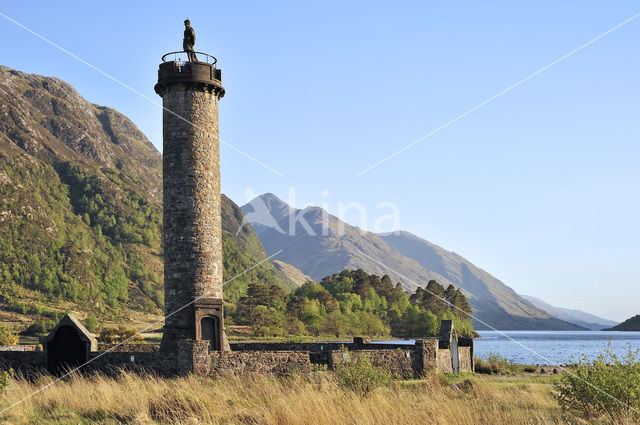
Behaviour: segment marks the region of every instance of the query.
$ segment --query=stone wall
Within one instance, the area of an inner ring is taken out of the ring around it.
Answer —
[[[459,360],[459,372],[473,372],[473,364],[471,356],[471,348],[466,346],[458,346]]]
[[[439,348],[440,343],[435,337],[421,340],[416,340],[415,344],[398,344],[366,343],[359,344],[346,342],[307,343],[232,343],[231,348],[234,352],[247,350],[258,351],[282,351],[305,352],[309,353],[311,363],[318,364],[326,364],[331,368],[342,362],[347,358],[357,356],[361,353],[366,353],[374,365],[387,368],[395,374],[402,376],[419,376],[431,370],[453,373],[451,348]],[[473,339],[468,339],[461,342],[468,345],[458,347],[460,371],[473,371]]]
[[[307,374],[311,372],[311,363],[308,351],[233,351],[229,352],[209,351],[207,341],[184,341],[179,344],[178,373],[183,374],[192,372],[203,375],[238,374],[248,374],[257,373],[264,374],[287,375],[296,373]]]
[[[437,366],[436,367],[438,371],[448,373],[452,373],[453,371],[451,351],[450,349],[437,349],[436,354],[436,362]]]
[[[245,374],[254,373],[284,375],[295,373],[310,374],[312,364],[326,364],[330,368],[361,355],[367,355],[374,365],[390,370],[393,374],[404,377],[417,377],[429,371],[452,372],[451,349],[440,349],[438,339],[417,340],[415,344],[360,344],[333,342],[292,344],[270,343],[231,343],[232,351],[226,352],[209,351],[210,341],[179,341],[177,354],[160,352],[126,351],[105,351],[91,352],[85,370],[118,373],[121,369],[139,372],[149,372],[161,375],[181,375],[192,373],[203,375],[214,375],[230,373]],[[0,351],[0,368],[10,367],[18,371],[32,372],[46,370],[46,353],[42,351]],[[458,346],[460,372],[473,371],[473,346]]]
[[[428,371],[437,369],[438,340],[434,338],[430,339],[420,340],[416,340],[416,348],[418,356],[417,361],[417,366],[418,376]]]
[[[257,351],[252,352],[247,351],[243,352],[211,352],[209,358],[212,374],[249,374],[253,373],[264,374],[284,375],[299,374],[309,374],[311,371],[311,364],[308,352],[280,351],[265,351],[261,352]]]
[[[331,353],[333,351],[341,351],[345,349],[349,351],[360,350],[395,350],[399,349],[410,350],[416,346],[410,343],[402,344],[373,344],[371,343],[357,344],[350,342],[333,342],[311,343],[273,343],[251,342],[243,343],[230,343],[231,351],[305,351],[309,352],[311,362],[315,364],[329,364]]]
[[[46,353],[43,351],[25,351],[7,350],[5,351],[0,351],[0,370],[7,370],[11,367],[15,372],[27,375],[32,374],[38,374],[46,371],[47,362],[46,359]]]
[[[161,375],[171,375],[177,372],[175,357],[156,352],[139,352],[112,351],[108,352],[91,352],[85,371],[94,372],[98,371],[109,374],[116,374],[123,370],[138,372],[153,373]]]
[[[159,346],[155,344],[145,343],[138,343],[110,344],[102,343],[98,345],[98,351],[103,352],[103,351],[126,352],[158,352]]]
[[[349,363],[357,359],[361,356],[368,357],[372,365],[380,367],[390,371],[394,375],[400,376],[406,378],[414,377],[419,375],[417,370],[419,367],[418,360],[418,356],[415,350],[369,350],[341,351],[337,350],[330,353],[329,360],[329,368],[334,369],[342,364]]]
[[[475,372],[475,365],[474,338],[468,338],[459,338],[458,343],[459,350],[460,354],[460,371],[468,371]],[[463,361],[465,366],[465,370],[462,369]],[[463,350],[459,349],[463,348]]]

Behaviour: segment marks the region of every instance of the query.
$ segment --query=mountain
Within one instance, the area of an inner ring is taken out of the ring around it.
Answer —
[[[263,261],[267,258],[263,245],[251,226],[243,225],[246,221],[240,207],[223,194],[222,199],[223,262],[224,270],[223,277],[226,283],[224,287],[224,296],[226,304],[235,304],[242,296],[246,295],[247,288],[252,281],[259,281],[267,285],[277,285],[288,289],[292,289],[298,286],[296,282],[290,280],[280,272],[278,268],[270,261]],[[261,261],[265,262],[257,266]]]
[[[298,287],[302,286],[305,283],[312,280],[311,278],[303,273],[298,269],[291,265],[278,260],[273,260],[272,262],[279,276],[284,280],[294,283]]]
[[[455,285],[465,290],[472,295],[470,302],[474,310],[474,316],[486,323],[499,329],[525,329],[534,325],[534,329],[585,330],[585,328],[556,318],[524,299],[508,286],[484,270],[476,266],[461,256],[406,231],[399,231],[380,235],[383,240],[404,255],[417,261],[428,270],[432,270],[446,277]],[[485,325],[480,324],[477,328],[482,329]]]
[[[610,328],[604,329],[602,330],[609,331],[640,331],[640,314],[635,316],[617,325]]]
[[[446,286],[452,284],[461,288],[468,297],[476,318],[474,325],[478,330],[493,327],[500,329],[538,329],[575,330],[584,328],[555,318],[523,299],[510,288],[483,270],[478,268],[462,257],[407,232],[380,235],[365,231],[342,221],[318,207],[294,209],[269,192],[258,197],[242,207],[246,220],[250,222],[268,254],[283,250],[277,258],[294,266],[316,280],[345,269],[362,269],[368,273],[380,275],[388,274],[395,280],[400,281],[405,289],[413,291],[419,286],[425,286],[428,281],[434,279]]]
[[[68,84],[58,79],[25,73],[0,66],[0,320],[14,323],[22,330],[36,319],[40,320],[40,331],[49,326],[68,309],[82,315],[93,312],[102,323],[126,320],[130,323],[148,322],[161,317],[163,302],[163,276],[161,238],[162,204],[162,156],[139,129],[125,116],[112,109],[87,102]],[[231,300],[243,295],[249,282],[256,280],[293,287],[295,283],[282,280],[271,263],[267,262],[237,277],[241,272],[266,258],[262,245],[250,226],[239,227],[245,218],[239,207],[223,195],[222,212],[225,281],[236,277],[225,286]]]
[[[369,273],[381,276],[390,272],[382,264],[393,269],[402,270],[407,278],[406,287],[414,290],[417,286],[410,281],[423,282],[433,279],[444,279],[441,275],[424,269],[415,261],[401,255],[387,244],[377,235],[367,232],[363,232],[358,228],[345,223],[318,207],[311,207],[301,210],[291,208],[273,194],[267,194],[253,200],[242,208],[245,213],[246,220],[250,222],[265,248],[268,254],[283,250],[278,256],[279,259],[296,267],[316,281],[320,280],[324,277],[343,270],[362,268]],[[329,224],[322,230],[325,220]],[[375,263],[376,258],[381,264]]]
[[[532,296],[520,295],[536,306],[542,309],[557,318],[592,330],[601,330],[616,325],[618,322],[613,321],[606,319],[578,310],[564,308],[553,306],[538,298]]]

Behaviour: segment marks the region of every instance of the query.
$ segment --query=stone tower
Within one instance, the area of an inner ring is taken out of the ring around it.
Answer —
[[[178,53],[167,54],[160,65],[155,90],[163,99],[163,231],[164,253],[165,325],[160,351],[176,354],[179,344],[189,341],[210,341],[210,350],[228,350],[223,323],[223,275],[222,252],[218,101],[226,93],[221,84],[221,70],[216,68],[216,59],[206,54],[191,52],[195,61],[181,61]]]

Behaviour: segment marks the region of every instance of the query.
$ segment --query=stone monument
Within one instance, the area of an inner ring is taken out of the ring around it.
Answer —
[[[223,322],[223,275],[222,252],[218,101],[226,94],[221,82],[221,70],[216,67],[216,58],[199,52],[206,61],[193,61],[194,50],[190,52],[176,52],[165,55],[159,69],[155,90],[163,99],[163,220],[165,312],[165,326],[160,350],[166,353],[178,353],[179,346],[196,341],[208,341],[210,351],[228,351]],[[189,60],[183,61],[177,57],[185,53]]]

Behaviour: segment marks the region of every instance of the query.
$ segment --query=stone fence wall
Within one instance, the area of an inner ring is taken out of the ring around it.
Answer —
[[[134,343],[114,344],[98,343],[98,351],[129,352],[156,352],[159,350],[159,346],[155,344],[149,343]]]
[[[100,372],[108,374],[117,374],[124,370],[142,373],[151,373],[161,375],[174,375],[177,371],[176,362],[175,358],[156,352],[99,351],[90,353],[88,361],[84,370],[91,372]]]
[[[422,372],[417,354],[415,350],[399,350],[370,350],[348,351],[332,351],[329,357],[330,360],[328,365],[330,369],[336,369],[341,365],[350,363],[362,356],[368,357],[372,364],[390,371],[394,375],[400,376],[406,378],[414,377]]]
[[[329,368],[333,368],[342,363],[363,354],[370,358],[372,364],[389,369],[394,374],[405,377],[414,376],[419,376],[430,370],[436,370],[444,372],[453,372],[451,347],[445,348],[439,348],[440,343],[437,338],[418,340],[413,344],[409,343],[398,343],[392,344],[363,342],[361,338],[354,338],[354,342],[293,343],[264,343],[260,342],[232,343],[231,349],[238,352],[251,351],[264,352],[271,351],[308,352],[312,364],[326,364]],[[458,345],[459,368],[460,372],[468,372],[473,371],[473,338],[459,338]]]
[[[187,341],[180,344],[176,355],[168,355],[144,347],[145,351],[138,351],[136,346],[118,347],[118,351],[90,351],[88,363],[84,369],[91,372],[96,371],[113,374],[123,370],[153,373],[161,375],[179,375],[193,372],[202,375],[216,375],[228,373],[245,374],[253,373],[282,375],[311,373],[311,364],[327,365],[330,369],[363,355],[368,356],[373,364],[390,370],[393,374],[404,377],[422,376],[425,372],[435,370],[445,372],[453,372],[451,348],[441,349],[437,338],[431,338],[410,343],[390,344],[361,342],[355,343],[339,342],[317,343],[232,343],[230,352],[210,351],[208,341]],[[9,351],[0,349],[0,369],[10,368],[28,374],[47,369],[47,351]],[[473,340],[459,339],[458,350],[460,372],[473,371]]]
[[[25,375],[39,374],[46,370],[46,354],[42,351],[28,351],[2,350],[0,353],[0,370],[7,370],[11,368],[17,373]]]
[[[231,351],[289,351],[300,352],[304,351],[309,352],[311,363],[318,364],[329,364],[332,351],[339,351],[370,350],[381,351],[402,349],[407,350],[411,350],[416,345],[410,343],[400,344],[364,343],[357,343],[345,341],[345,342],[296,343],[274,343],[252,342],[242,342],[230,343]]]
[[[301,374],[309,374],[311,370],[311,364],[309,352],[292,350],[288,351],[235,351],[227,352],[209,351],[209,343],[205,341],[185,341],[178,344],[179,355],[178,360],[178,373],[183,374],[192,372],[202,375],[243,374],[250,374],[254,373],[282,375]]]

